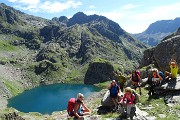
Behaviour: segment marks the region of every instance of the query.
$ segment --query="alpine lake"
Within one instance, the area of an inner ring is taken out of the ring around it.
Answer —
[[[42,114],[51,114],[52,112],[66,110],[67,108],[67,104],[69,99],[73,97],[76,98],[78,93],[83,93],[85,98],[85,99],[91,94],[94,92],[100,91],[100,88],[96,87],[92,85],[78,84],[56,84],[52,85],[49,85],[36,87],[30,90],[25,91],[22,93],[8,100],[8,107],[12,107],[18,110],[19,111],[27,113],[30,112],[38,112]]]

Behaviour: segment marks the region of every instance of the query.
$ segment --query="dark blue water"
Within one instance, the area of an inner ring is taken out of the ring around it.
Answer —
[[[9,99],[8,103],[8,107],[12,107],[22,112],[38,112],[44,114],[50,114],[55,111],[67,110],[66,109],[68,100],[72,97],[76,97],[79,92],[84,94],[85,98],[95,91],[99,91],[100,89],[94,86],[89,85],[77,84],[55,84],[57,85],[40,86],[24,92],[21,94],[17,96],[10,99]]]

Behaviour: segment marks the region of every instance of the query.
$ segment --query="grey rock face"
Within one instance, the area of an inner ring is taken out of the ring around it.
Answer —
[[[101,102],[101,104],[102,106],[111,107],[114,105],[112,99],[110,97],[110,93],[108,89]]]
[[[111,80],[112,72],[114,69],[112,65],[110,64],[104,63],[94,62],[96,63],[92,63],[90,64],[85,76],[84,83],[87,84],[94,84],[107,81],[110,80]]]
[[[172,58],[176,60],[179,66],[180,69],[180,55],[179,57],[180,51],[180,33],[179,35],[180,30],[179,29],[176,33],[171,35],[167,37],[159,44],[154,48],[146,50],[145,52],[144,50],[144,54],[141,64],[142,62],[141,66],[146,66],[150,64],[155,64],[155,66],[160,67],[158,68],[162,71],[166,71],[170,69],[169,66],[169,62],[171,58],[172,60]]]

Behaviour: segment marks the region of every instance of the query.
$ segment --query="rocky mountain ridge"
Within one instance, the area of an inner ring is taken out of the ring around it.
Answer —
[[[42,78],[42,80],[38,80],[39,82],[43,81],[48,83],[65,82],[70,79],[81,79],[81,83],[87,69],[88,64],[91,62],[97,61],[97,63],[99,59],[110,62],[112,64],[116,64],[116,66],[121,66],[116,68],[124,72],[124,71],[128,72],[138,66],[142,56],[143,50],[148,47],[134,39],[131,35],[126,32],[116,23],[103,16],[96,15],[92,15],[88,16],[81,12],[76,13],[72,18],[68,19],[67,17],[63,16],[49,20],[29,15],[26,14],[5,5],[6,4],[1,3],[0,6],[1,12],[0,16],[1,24],[0,22],[1,39],[2,41],[14,46],[20,47],[24,46],[28,49],[34,51],[33,56],[30,61],[33,62],[26,61],[26,71],[34,72],[34,76]],[[78,68],[82,74],[74,74]],[[59,75],[64,75],[64,76],[59,79]]]
[[[161,40],[167,36],[177,31],[177,30],[180,26],[180,18],[178,17],[173,20],[163,20],[157,21],[153,23],[150,25],[149,26],[144,32],[136,34],[134,34],[135,38],[136,38],[142,42],[151,46],[155,46],[159,43],[160,43]]]

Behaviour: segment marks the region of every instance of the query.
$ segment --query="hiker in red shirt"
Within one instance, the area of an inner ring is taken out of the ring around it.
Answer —
[[[141,80],[140,76],[140,72],[136,70],[133,70],[132,73],[131,78],[130,78],[132,82],[132,84],[135,88],[135,91],[138,86],[139,88],[139,94],[142,95],[140,84],[140,78]]]
[[[121,104],[120,111],[120,112],[123,116],[124,112],[124,106],[127,110],[127,118],[130,117],[131,108],[135,106],[134,104],[135,96],[133,93],[132,89],[129,87],[127,87],[126,86],[124,95],[120,103]]]

